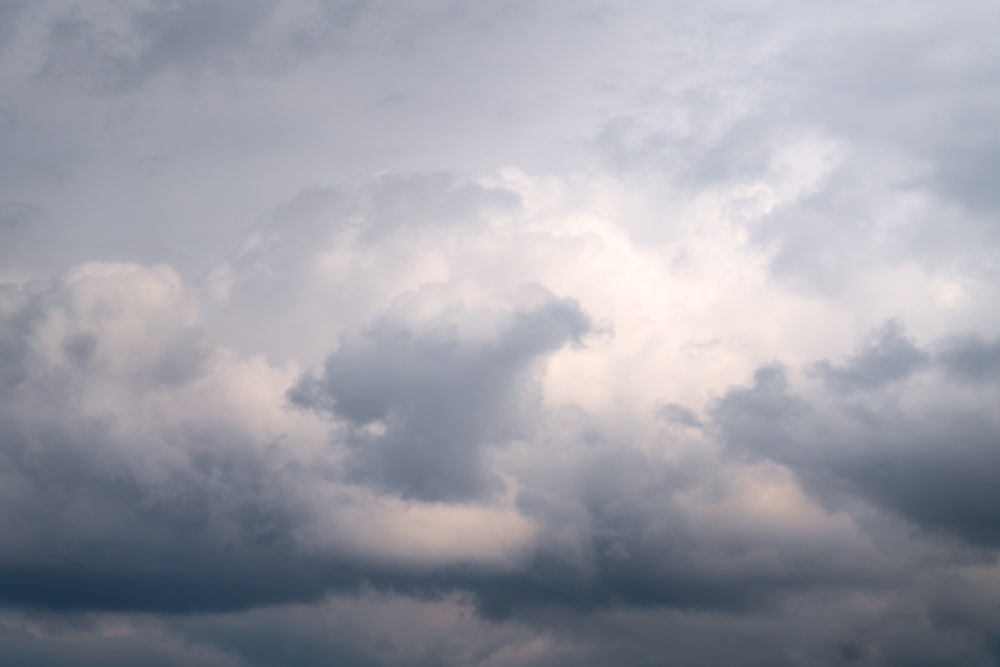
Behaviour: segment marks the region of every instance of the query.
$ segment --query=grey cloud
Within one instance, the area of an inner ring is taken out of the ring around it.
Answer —
[[[284,51],[306,56],[319,54],[330,51],[339,52],[351,41],[352,33],[356,31],[367,32],[369,37],[378,32],[385,6],[380,3],[369,0],[331,0],[318,3],[308,19],[292,27],[282,39]]]
[[[994,664],[996,622],[977,609],[976,576],[940,575],[924,584],[918,596],[899,591],[875,606],[839,593],[798,600],[763,611],[752,618],[729,613],[615,609],[584,614],[557,612],[525,614],[519,620],[497,623],[477,619],[461,601],[454,598],[423,602],[368,593],[358,598],[333,598],[315,605],[292,605],[234,614],[150,619],[125,615],[96,620],[88,618],[50,619],[21,615],[22,627],[7,625],[0,655],[16,664],[130,664],[128,658],[153,664],[228,665],[274,667],[288,663],[403,666],[443,665],[567,667],[571,665],[604,665],[625,660],[629,665],[657,665],[673,662],[707,667],[721,663],[747,665],[799,665],[895,667],[903,665]]]
[[[187,614],[190,618],[165,621],[176,635],[152,630],[153,641],[95,636],[97,630],[65,632],[56,640],[9,630],[0,654],[38,665],[79,650],[82,664],[137,660],[213,665],[325,664],[448,664],[466,649],[425,643],[416,655],[373,637],[361,642],[293,619],[317,617],[313,607],[329,592],[387,591],[429,603],[457,593],[486,624],[520,624],[530,632],[560,632],[577,645],[574,660],[556,652],[538,664],[600,664],[617,651],[642,665],[673,657],[706,664],[726,654],[717,643],[730,632],[724,623],[755,623],[798,596],[846,595],[849,590],[892,592],[897,580],[875,553],[837,539],[714,528],[680,503],[679,497],[726,498],[717,463],[684,459],[669,464],[601,437],[601,424],[576,411],[520,423],[536,452],[518,472],[518,506],[544,529],[540,540],[512,570],[456,564],[430,570],[302,551],[295,541],[305,519],[287,489],[309,483],[310,464],[286,457],[280,443],[257,443],[237,428],[188,420],[167,435],[188,461],[157,482],[111,429],[74,408],[80,379],[100,375],[101,331],[90,352],[73,351],[79,338],[69,338],[65,368],[45,372],[29,362],[25,376],[5,388],[2,473],[12,513],[3,517],[7,550],[0,562],[0,598],[5,604],[71,614],[92,609]],[[587,333],[587,320],[576,304],[536,289],[514,301],[513,309],[455,307],[427,320],[412,319],[434,292],[403,302],[334,354],[304,400],[357,423],[386,418],[385,447],[413,446],[405,437],[431,424],[438,446],[480,445],[485,433],[498,440],[512,422],[507,393],[516,391],[533,361]],[[788,463],[799,473],[834,476],[857,492],[922,524],[989,543],[995,481],[987,441],[967,439],[954,467],[912,436],[927,424],[904,431],[886,421],[862,422],[887,450],[884,458],[844,442],[817,417],[828,413],[795,396],[780,365],[758,370],[752,386],[730,390],[715,408],[712,425],[731,443]],[[628,647],[582,624],[595,615],[661,613],[673,607],[718,615],[723,626],[663,642],[639,632]],[[806,641],[802,650],[821,651],[830,665],[850,664],[851,657],[892,651],[886,664],[907,664],[914,654],[891,634],[892,622],[880,620],[876,637],[860,632]],[[397,491],[421,493],[420,474],[451,485],[450,473],[410,465],[410,477],[391,478],[392,470],[376,470],[390,458],[366,459],[368,478]],[[72,295],[43,290],[21,295],[21,303],[35,303],[35,315],[13,329],[30,340],[31,323]],[[760,665],[776,658],[767,647],[783,636],[779,621],[752,641]],[[979,656],[972,631],[956,640],[951,650]],[[804,432],[834,447],[830,457],[813,451]],[[447,414],[429,396],[467,410]],[[926,649],[950,645],[945,632]],[[954,420],[942,424],[940,431],[955,436]],[[169,380],[154,374],[151,380],[160,391]],[[44,395],[46,410],[30,409]],[[461,473],[476,480],[476,466]]]
[[[461,329],[480,325],[473,318],[494,319],[497,313],[449,308],[437,319],[423,324],[398,320],[391,311],[354,339],[346,341],[328,358],[320,375],[307,377],[289,392],[292,400],[299,406],[330,411],[359,425],[381,420],[385,425],[385,434],[361,439],[347,464],[353,477],[409,497],[433,500],[457,500],[481,497],[496,489],[497,482],[483,466],[481,448],[513,438],[524,428],[525,412],[531,412],[534,390],[531,374],[535,362],[566,344],[577,343],[592,325],[577,303],[539,289],[528,295],[528,303],[500,316],[489,332],[470,338]]]
[[[135,317],[145,305],[141,285],[130,295],[130,273],[146,272],[142,267],[125,267],[119,275],[102,276],[99,269],[92,276],[85,267],[76,274],[65,274],[49,286],[33,282],[21,287],[10,284],[0,286],[0,296],[3,306],[4,330],[0,336],[3,368],[10,381],[4,389],[16,391],[21,383],[34,374],[62,375],[68,387],[86,381],[86,373],[91,367],[122,373],[126,379],[145,387],[162,385],[182,384],[200,376],[210,361],[211,353],[200,329],[182,321],[159,322],[164,326],[157,333],[164,337],[160,347],[139,358],[128,359],[116,346],[122,342],[100,329],[127,310],[126,317]],[[174,287],[169,277],[161,281],[149,271],[147,287],[169,290]],[[51,329],[61,329],[56,349],[46,349],[38,343],[48,336]],[[151,317],[172,317],[160,310],[154,295],[154,304],[144,315]],[[126,292],[127,296],[120,301],[116,289]]]
[[[479,184],[462,182],[453,175],[444,173],[422,175],[385,174],[366,187],[362,193],[361,209],[366,211],[364,237],[371,241],[377,241],[389,233],[430,226],[445,227],[465,225],[478,226],[490,215],[498,213],[517,213],[521,206],[520,195],[500,187],[487,187]]]
[[[776,12],[719,10],[711,22],[684,5],[672,8],[673,20],[699,27],[674,39],[688,48],[660,49],[656,55],[671,66],[713,80],[712,87],[698,86],[699,76],[643,78],[661,85],[629,88],[635,101],[599,124],[592,144],[611,171],[633,179],[656,173],[681,202],[698,192],[732,198],[732,188],[781,183],[801,168],[784,151],[802,141],[811,142],[808,153],[828,152],[822,178],[803,186],[796,184],[779,205],[732,216],[747,227],[751,241],[772,253],[772,271],[792,287],[827,294],[840,292],[862,269],[916,261],[935,267],[961,266],[969,274],[994,271],[992,259],[999,240],[994,223],[998,201],[990,180],[999,155],[995,118],[1000,104],[997,47],[990,28],[998,19],[996,8],[977,2],[962,2],[953,7],[889,3],[861,14],[850,8],[786,3]]]
[[[202,354],[188,324],[180,326],[133,361],[142,373],[106,358],[108,342],[129,298],[148,294],[168,276],[133,268],[123,275],[95,268],[84,278],[29,292],[15,291],[16,301],[5,301],[4,367],[16,369],[3,388],[0,472],[10,501],[1,517],[7,547],[0,561],[0,600],[9,605],[66,612],[104,610],[182,613],[241,610],[264,605],[315,601],[331,591],[355,592],[368,588],[431,600],[455,592],[466,595],[484,618],[509,619],[542,610],[623,607],[752,610],[799,590],[876,582],[885,577],[880,566],[854,544],[836,548],[785,534],[762,554],[754,536],[702,528],[675,496],[713,483],[701,477],[709,468],[670,467],[603,439],[599,426],[583,414],[551,415],[540,412],[534,365],[562,346],[579,342],[591,325],[577,303],[536,287],[478,309],[448,301],[443,286],[412,295],[334,352],[320,374],[299,382],[290,394],[299,404],[329,411],[356,427],[346,461],[303,457],[278,440],[268,441],[231,420],[189,417],[149,423],[137,443],[115,428],[146,396],[178,392],[201,381],[211,364],[177,376],[161,374],[157,351],[190,348],[194,358]],[[486,454],[514,437],[529,442],[534,452],[519,475],[518,506],[544,533],[511,568],[455,563],[429,569],[302,547],[299,536],[309,529],[309,514],[294,491],[341,475],[406,497],[461,500],[487,495],[496,485]],[[110,382],[128,387],[128,399],[103,415],[82,409],[80,398]],[[48,350],[33,348],[45,323],[68,323],[64,339]],[[774,370],[759,373],[759,384],[781,393],[780,375]],[[110,321],[84,335],[88,314]],[[382,433],[364,428],[375,419],[385,422]]]
[[[329,188],[309,188],[275,208],[262,222],[250,230],[243,244],[203,282],[211,290],[220,285],[225,300],[220,309],[225,318],[253,319],[261,307],[266,307],[274,317],[239,331],[236,337],[248,353],[266,348],[271,354],[293,356],[312,364],[325,357],[335,337],[382,312],[403,291],[418,287],[409,276],[414,253],[421,249],[438,250],[446,239],[448,247],[461,248],[466,241],[487,232],[493,218],[518,215],[523,205],[518,194],[507,188],[480,184],[446,172],[420,173],[389,173]],[[318,260],[325,256],[335,258],[350,266],[337,289],[331,289]],[[289,321],[299,328],[306,327],[311,336],[289,336]]]
[[[721,462],[703,453],[681,456],[670,462],[633,450],[600,435],[601,427],[580,416],[567,415],[546,425],[527,470],[517,469],[519,508],[547,529],[523,570],[483,580],[475,589],[477,605],[487,618],[515,619],[573,610],[678,608],[721,611],[738,615],[756,613],[802,591],[878,587],[892,579],[877,558],[858,540],[835,540],[820,527],[810,538],[771,528],[716,524],[711,507],[730,500],[735,490],[725,478],[731,462]]]
[[[968,335],[945,340],[938,345],[934,361],[950,373],[961,379],[976,382],[994,381],[1000,378],[1000,339],[989,341],[977,336]]]
[[[996,301],[998,117],[997,9],[979,0],[869,3],[719,2],[386,3],[379,0],[128,0],[0,3],[0,283],[0,293],[0,664],[185,664],[216,667],[299,665],[819,665],[997,665],[998,458]],[[503,509],[532,535],[488,564],[448,554],[450,537],[408,534],[424,517]],[[137,266],[109,278],[92,266],[82,281],[47,278],[70,264],[98,259],[183,264],[189,284],[212,269],[195,294],[169,271]],[[921,329],[958,335],[927,341],[891,321],[850,348],[837,339],[841,325],[919,307]],[[374,537],[380,557],[355,552],[369,502],[423,517]],[[813,365],[782,366],[820,343],[791,338],[831,323]],[[716,340],[709,355],[672,357],[678,340]],[[611,312],[618,337],[593,341],[591,318]],[[677,307],[676,331],[653,332],[664,308]],[[739,386],[732,370],[774,357]],[[511,286],[536,280],[544,286],[516,295]],[[618,271],[604,284],[583,272]],[[681,254],[684,272],[660,269]],[[218,266],[254,219],[243,245]],[[420,559],[432,541],[434,566]]]
[[[578,343],[591,326],[578,304],[536,287],[482,308],[448,305],[428,320],[413,317],[442,296],[429,288],[398,305],[331,355],[321,375],[300,383],[291,394],[302,404],[328,409],[359,427],[341,472],[332,460],[303,459],[233,422],[191,417],[149,424],[137,443],[114,428],[143,396],[181,391],[201,381],[212,364],[184,362],[203,357],[202,341],[183,324],[126,366],[108,356],[117,316],[131,316],[128,299],[147,295],[166,279],[135,268],[120,276],[94,267],[89,275],[32,291],[8,290],[5,311],[2,462],[0,468],[10,500],[2,517],[7,548],[0,562],[0,600],[9,605],[64,611],[104,610],[187,613],[316,600],[329,591],[357,591],[366,586],[431,599],[456,590],[470,596],[482,614],[502,619],[529,609],[596,608],[617,605],[747,608],[798,586],[857,581],[873,575],[835,561],[791,572],[777,560],[734,572],[744,556],[719,554],[719,562],[694,561],[693,550],[712,548],[714,537],[684,528],[683,512],[670,501],[672,474],[603,445],[558,500],[542,478],[524,487],[521,506],[543,526],[576,530],[590,564],[582,566],[556,542],[539,544],[512,570],[455,564],[432,570],[373,562],[344,554],[303,549],[297,537],[310,526],[294,488],[325,484],[331,472],[405,496],[438,500],[480,497],[496,487],[484,454],[513,437],[534,440],[546,417],[539,412],[535,364],[564,345]],[[81,397],[110,383],[129,388],[129,399],[103,415],[80,408]],[[68,324],[52,349],[36,349],[46,325]],[[567,502],[579,506],[570,524],[559,518],[558,505]],[[384,434],[366,432],[363,427],[372,420],[384,420]],[[562,440],[575,451],[575,436],[563,435]]]
[[[119,17],[128,27],[125,33],[107,29],[79,10],[54,18],[51,23],[49,54],[40,74],[47,77],[78,77],[99,89],[121,91],[132,89],[159,72],[173,69],[182,70],[193,67],[194,71],[232,67],[240,63],[233,56],[246,57],[251,50],[253,33],[271,14],[275,4],[270,0],[253,0],[249,2],[174,0],[145,7],[124,9],[125,15]]]
[[[826,293],[835,293],[847,285],[850,277],[860,269],[869,265],[875,257],[882,257],[869,232],[883,212],[866,207],[867,201],[881,201],[868,184],[872,176],[863,169],[856,170],[842,164],[825,176],[816,191],[778,206],[749,225],[751,239],[771,253],[770,267],[774,274],[801,289]]]
[[[712,418],[726,442],[740,452],[785,461],[797,458],[802,450],[797,446],[787,426],[791,424],[798,424],[812,412],[813,408],[808,402],[790,393],[786,367],[773,363],[755,370],[751,387],[739,386],[730,388],[712,407]]]
[[[524,23],[524,18],[533,12],[496,3],[482,3],[472,7],[458,7],[448,2],[435,1],[417,6],[401,6],[369,0],[252,0],[245,2],[230,0],[174,0],[158,3],[130,2],[96,4],[98,11],[93,13],[93,5],[81,4],[51,16],[46,62],[40,71],[41,76],[83,83],[91,92],[118,93],[137,91],[162,74],[179,74],[189,81],[198,81],[212,75],[222,75],[219,80],[232,80],[231,76],[268,77],[292,72],[317,60],[405,58],[416,52],[434,51],[437,42],[460,43],[470,36],[489,35]]]
[[[937,8],[925,4],[901,24],[889,13],[860,28],[847,17],[829,37],[799,41],[781,65],[791,85],[780,98],[798,100],[799,117],[831,132],[851,151],[842,166],[857,178],[845,204],[810,225],[822,224],[822,233],[813,235],[808,248],[817,249],[833,244],[839,249],[842,267],[916,258],[934,265],[948,265],[949,261],[961,260],[969,271],[985,270],[998,239],[988,220],[995,215],[997,200],[983,178],[996,161],[996,130],[988,119],[995,116],[1000,100],[993,92],[1000,73],[996,67],[996,48],[986,27],[997,20],[995,8],[972,3],[937,14]],[[771,220],[772,232],[789,239],[804,233],[810,208],[793,207],[782,222]],[[885,205],[918,194],[933,197],[923,210],[914,207],[893,226],[883,228],[880,222],[898,215]],[[965,10],[975,26],[960,29],[948,19]],[[803,260],[796,275],[809,278],[811,268]],[[880,179],[883,185],[870,188],[871,179]]]
[[[691,409],[684,406],[672,403],[667,403],[660,407],[659,412],[666,420],[677,425],[695,428],[702,428],[704,424],[698,416]]]
[[[264,289],[263,281],[279,279],[289,280],[302,265],[305,256],[327,246],[331,249],[356,242],[371,249],[396,238],[404,242],[421,233],[436,230],[482,229],[492,215],[517,213],[521,206],[519,194],[501,187],[490,187],[467,181],[447,172],[430,173],[387,173],[359,182],[332,188],[309,188],[277,207],[265,221],[251,230],[246,242],[235,254],[228,265],[236,278],[251,284],[239,286],[248,291]]]
[[[269,474],[259,452],[239,452],[240,434],[187,434],[174,445],[194,461],[152,482],[139,457],[126,455],[128,443],[116,442],[115,435],[95,425],[49,394],[53,409],[63,413],[60,425],[34,426],[5,409],[8,431],[0,442],[4,453],[3,475],[9,482],[10,504],[3,517],[6,549],[0,564],[0,597],[5,603],[50,609],[131,609],[182,612],[197,609],[228,609],[315,597],[338,579],[331,565],[295,555],[289,544],[299,520],[281,495],[279,481]],[[24,404],[13,403],[9,410],[24,409]]]
[[[0,53],[2,53],[13,40],[16,36],[19,22],[26,7],[26,3],[20,0],[4,0],[0,5]]]
[[[1000,462],[995,446],[1000,433],[996,425],[978,414],[959,414],[940,416],[938,424],[914,423],[898,429],[882,426],[888,433],[873,433],[868,436],[872,445],[869,451],[834,461],[834,471],[875,501],[908,517],[920,526],[955,535],[972,544],[996,548],[1000,543],[1000,534],[992,508],[1000,501],[996,488],[1000,480],[994,472]]]
[[[288,202],[276,208],[272,217],[256,231],[263,237],[262,244],[252,246],[249,261],[268,254],[283,259],[293,251],[303,251],[302,244],[313,244],[326,236],[347,231],[359,231],[366,242],[378,243],[394,233],[405,233],[430,228],[481,227],[492,213],[517,213],[521,205],[519,194],[501,187],[490,187],[467,181],[454,174],[446,172],[420,173],[396,173],[388,172],[354,184],[347,184],[334,188],[315,188],[304,191]],[[271,248],[268,243],[272,238],[283,244]]]
[[[885,390],[889,383],[904,383],[914,367],[928,364],[929,354],[903,337],[895,324],[881,329],[846,365],[837,367],[828,363],[813,367],[832,390],[818,402],[805,400],[790,389],[785,370],[770,366],[757,371],[753,387],[732,387],[713,406],[713,424],[729,447],[752,457],[765,457],[791,467],[808,486],[829,502],[832,494],[859,495],[931,532],[955,536],[973,546],[1000,547],[1000,530],[991,510],[999,501],[1000,471],[1000,424],[977,403],[963,404],[950,399],[948,383],[937,384],[937,400],[925,406],[902,406]],[[949,356],[942,356],[942,369],[948,372],[955,362]],[[858,388],[867,390],[863,396],[843,395]]]
[[[155,667],[168,667],[181,664],[197,667],[238,667],[241,663],[223,651],[204,646],[192,646],[188,640],[163,635],[155,630],[137,631],[130,628],[123,634],[102,634],[99,625],[78,622],[74,627],[60,627],[57,623],[40,634],[36,628],[0,628],[0,658],[6,664],[21,667],[49,667],[53,665],[72,665],[76,667],[130,667],[139,664]]]
[[[774,121],[765,117],[753,116],[737,121],[719,136],[709,134],[692,138],[687,124],[697,124],[700,116],[713,117],[719,101],[707,96],[692,93],[671,99],[676,112],[686,116],[682,131],[678,129],[664,130],[648,120],[631,117],[616,117],[603,122],[593,142],[595,149],[612,171],[627,176],[649,172],[669,174],[678,190],[687,194],[767,177],[778,169],[774,162],[774,147],[778,142]]]
[[[0,560],[0,598],[4,603],[58,609],[152,609],[178,611],[202,608],[227,608],[320,595],[325,581],[334,577],[325,568],[299,566],[308,561],[289,550],[291,535],[299,521],[268,461],[274,451],[235,424],[215,423],[210,419],[180,421],[154,420],[132,436],[118,426],[135,418],[131,411],[145,409],[139,399],[177,391],[203,378],[212,362],[197,328],[180,322],[155,323],[158,316],[183,320],[183,311],[169,302],[170,277],[140,268],[117,269],[117,275],[100,266],[45,287],[22,290],[8,286],[2,295],[0,414],[5,427],[0,435],[0,476],[4,481],[6,499],[0,516],[6,545]],[[107,411],[84,405],[110,386],[128,391]],[[146,331],[134,331],[136,314],[145,306]],[[129,345],[143,345],[139,355],[120,348]],[[118,335],[130,329],[137,336],[123,341]]]
[[[817,361],[807,369],[809,374],[820,378],[835,390],[843,392],[876,390],[898,381],[904,380],[914,373],[929,365],[930,357],[926,352],[918,348],[910,338],[906,337],[902,327],[897,321],[889,320],[876,332],[843,364],[834,364],[827,360]]]
[[[100,265],[77,272],[51,285],[24,289],[8,286],[0,293],[0,473],[4,494],[0,517],[5,546],[0,557],[0,605],[69,613],[101,610],[170,613],[244,609],[260,605],[317,600],[330,590],[359,591],[368,581],[380,587],[404,586],[416,575],[408,567],[373,564],[330,550],[311,549],[299,539],[309,528],[310,514],[297,490],[308,484],[323,488],[330,461],[321,456],[305,456],[228,415],[226,405],[211,406],[218,393],[202,394],[224,353],[206,346],[195,326],[184,322],[184,304],[171,301],[171,275],[149,269]],[[136,658],[135,646],[124,640],[101,654],[113,665],[119,650]],[[433,582],[425,587],[409,585],[416,591],[447,589],[449,583]],[[193,400],[200,404],[196,415],[180,407]]]
[[[275,4],[269,0],[255,0],[239,3],[223,0],[213,0],[209,2],[193,2],[189,0],[176,0],[170,3],[154,5],[133,15],[131,20],[144,42],[140,55],[132,69],[140,73],[154,71],[169,63],[190,59],[200,60],[210,53],[231,50],[235,47],[246,47],[247,41],[256,26],[268,18]]]
[[[927,178],[947,198],[979,212],[996,207],[980,175],[995,158],[995,132],[988,121],[1000,103],[996,95],[984,92],[1000,75],[995,59],[996,47],[987,26],[997,18],[996,8],[976,3],[962,3],[961,7],[945,10],[926,3],[901,23],[889,12],[860,27],[845,16],[839,28],[828,37],[797,44],[796,61],[787,63],[792,82],[814,92],[826,94],[805,103],[809,113],[843,137],[879,143],[926,161],[930,168]],[[956,11],[965,11],[970,21],[962,26],[945,20]]]
[[[27,203],[13,201],[0,204],[0,254],[6,270],[15,272],[28,262],[25,256],[37,244],[40,237],[44,237],[46,222],[44,214],[38,207]]]

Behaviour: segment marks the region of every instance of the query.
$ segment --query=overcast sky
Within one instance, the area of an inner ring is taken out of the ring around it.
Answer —
[[[704,1],[0,0],[0,665],[21,666],[359,667],[852,666],[1000,666],[1000,5],[992,0]]]

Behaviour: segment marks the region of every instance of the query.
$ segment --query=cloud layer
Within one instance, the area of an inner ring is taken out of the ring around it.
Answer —
[[[979,3],[747,3],[475,3],[306,0],[0,3],[0,663],[15,665],[539,665],[999,665],[1000,331],[995,192],[998,11]]]

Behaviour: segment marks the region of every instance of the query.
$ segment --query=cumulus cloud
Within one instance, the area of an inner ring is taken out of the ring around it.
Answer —
[[[299,406],[330,411],[361,427],[378,425],[377,433],[362,436],[347,464],[350,474],[359,480],[400,492],[402,496],[436,500],[461,500],[488,494],[498,483],[483,466],[478,450],[489,443],[499,443],[531,433],[527,424],[537,392],[531,377],[534,360],[580,339],[590,327],[590,321],[575,302],[560,299],[540,288],[519,294],[507,312],[491,312],[447,303],[432,288],[411,298],[404,298],[355,340],[345,341],[326,361],[321,376],[307,376],[291,390],[290,397]]]
[[[57,609],[123,609],[185,611],[238,608],[289,600],[316,599],[329,590],[358,587],[369,578],[383,585],[406,581],[414,572],[448,565],[481,564],[494,568],[532,538],[532,525],[509,510],[396,503],[331,479],[346,451],[326,441],[327,423],[289,408],[283,395],[296,381],[297,370],[272,366],[259,358],[240,358],[208,341],[195,322],[194,295],[168,267],[93,264],[75,268],[47,287],[7,288],[4,293],[4,413],[5,544],[0,591],[5,602]],[[415,484],[462,479],[414,468]],[[585,322],[572,305],[556,303],[550,307],[568,309],[570,335]],[[336,512],[322,511],[327,501],[342,504]],[[543,294],[540,326],[547,325]],[[428,586],[448,590],[448,581]],[[530,328],[534,312],[523,315]]]
[[[973,545],[994,546],[998,537],[990,514],[994,499],[998,424],[990,404],[996,397],[993,389],[971,391],[953,371],[953,357],[944,354],[937,363],[938,380],[929,386],[911,373],[914,366],[930,365],[931,354],[900,334],[899,325],[890,321],[869,338],[874,340],[841,368],[825,361],[807,366],[807,374],[822,379],[827,389],[811,400],[791,389],[786,368],[774,365],[757,370],[752,386],[731,388],[713,406],[714,424],[728,445],[743,453],[782,462],[822,493],[833,485],[841,494],[858,494],[912,521],[917,528],[954,535]],[[957,349],[953,339],[945,349]],[[863,389],[867,393],[856,396],[852,392]],[[978,353],[974,342],[971,354]]]
[[[195,322],[194,296],[168,267],[92,264],[68,272],[47,288],[7,288],[4,403],[4,475],[11,483],[6,487],[3,597],[8,601],[73,608],[211,607],[230,596],[252,599],[256,595],[227,575],[254,561],[253,569],[272,559],[276,546],[288,540],[293,521],[266,471],[269,443],[257,424],[229,419],[226,412],[267,402],[253,393],[282,375],[277,371],[234,362],[207,343]],[[226,552],[244,541],[255,554],[241,564],[224,565]],[[220,388],[234,381],[259,383],[257,388],[244,384],[240,391],[220,393]]]
[[[981,3],[747,3],[421,3],[314,0],[0,3],[0,124],[0,661],[5,664],[378,665],[994,665],[997,660],[1000,349],[995,220],[996,11]]]
[[[583,304],[532,283],[502,292],[479,270],[498,245],[469,265],[455,261],[467,246],[455,244],[433,283],[410,271],[381,284],[388,306],[368,320],[339,319],[327,358],[311,369],[226,349],[198,312],[205,303],[215,318],[248,282],[270,276],[287,290],[316,279],[340,281],[321,270],[329,253],[394,252],[397,237],[416,247],[424,237],[496,238],[500,229],[532,224],[530,207],[477,220],[478,208],[468,209],[457,226],[434,215],[424,227],[386,228],[373,238],[364,212],[345,238],[342,212],[313,219],[319,244],[296,244],[298,225],[275,227],[253,262],[224,264],[232,282],[222,297],[210,279],[201,295],[168,267],[93,263],[71,269],[47,285],[7,286],[4,293],[5,454],[7,551],[0,590],[8,606],[65,613],[184,612],[193,620],[131,629],[128,635],[154,633],[150,659],[272,663],[289,653],[321,661],[341,656],[358,664],[409,664],[396,647],[318,632],[293,651],[282,621],[292,603],[311,610],[330,594],[397,595],[420,606],[450,596],[459,613],[472,613],[488,649],[451,647],[426,659],[446,663],[480,649],[544,664],[599,658],[616,645],[611,638],[582,642],[574,614],[628,613],[670,619],[672,608],[757,618],[806,595],[842,596],[876,591],[904,608],[895,556],[909,578],[941,556],[938,535],[959,537],[958,563],[981,566],[995,541],[990,515],[995,427],[986,408],[994,385],[964,370],[962,354],[989,359],[989,344],[974,336],[953,335],[922,345],[893,320],[862,337],[845,361],[805,362],[800,392],[780,363],[759,368],[749,387],[733,387],[704,407],[664,401],[660,382],[632,386],[649,403],[631,412],[573,387],[560,362],[600,370],[607,355],[627,365],[644,312],[603,333],[587,312],[628,313],[588,290]],[[134,660],[137,643],[93,639],[94,630],[57,631],[62,639],[28,640],[15,617],[11,643],[25,656],[56,655],[77,645],[109,660]],[[566,226],[566,276],[578,265],[578,234],[611,233],[584,217]],[[718,346],[680,340],[661,362],[639,348],[642,363],[679,363],[695,351],[697,363]],[[940,396],[926,378],[957,383],[964,396],[927,410]],[[410,190],[399,214],[420,217],[429,199]],[[277,635],[252,630],[257,609],[270,607]],[[553,246],[549,236],[520,233],[516,251]],[[522,264],[521,278],[544,278],[550,263]],[[593,250],[602,262],[615,256],[612,234]],[[432,192],[483,191],[438,179]],[[319,267],[319,272],[271,271],[276,262]],[[872,647],[857,639],[843,655],[881,650],[883,637]],[[763,657],[776,635],[772,628],[757,636]],[[388,601],[368,608],[378,618],[392,618]],[[688,649],[701,659],[712,652],[694,639]],[[926,531],[926,537],[904,536],[906,524]],[[274,314],[296,315],[275,302]]]

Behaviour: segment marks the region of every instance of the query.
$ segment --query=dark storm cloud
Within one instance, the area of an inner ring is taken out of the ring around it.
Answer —
[[[951,394],[953,389],[944,379],[935,385],[935,398],[928,403],[903,404],[886,389],[889,384],[904,383],[914,369],[930,364],[931,354],[902,336],[899,326],[891,323],[876,331],[846,364],[838,366],[825,362],[808,367],[810,374],[821,377],[832,392],[818,400],[808,401],[791,390],[784,367],[770,366],[756,371],[753,386],[731,388],[713,407],[714,425],[731,448],[744,454],[772,459],[791,467],[809,487],[826,496],[833,488],[844,495],[859,495],[925,529],[957,537],[974,546],[1000,547],[1000,528],[993,509],[1000,500],[1000,424],[980,400],[957,401]],[[969,377],[968,359],[991,360],[991,348],[976,339],[957,338],[946,344],[936,362],[946,375]],[[853,397],[850,392],[864,389],[864,393]]]
[[[489,319],[494,314],[471,309],[458,315],[450,308],[437,321],[413,324],[385,316],[353,340],[346,341],[327,360],[320,376],[307,376],[289,394],[298,406],[328,410],[360,426],[380,420],[385,423],[385,434],[361,439],[347,465],[353,477],[407,497],[429,500],[464,500],[481,497],[497,489],[498,482],[484,466],[480,449],[491,443],[501,443],[522,433],[536,393],[531,372],[535,361],[565,345],[579,342],[592,325],[577,303],[539,289],[529,296],[531,303],[508,314],[502,314],[492,330],[468,341],[461,328],[477,325],[476,317]]]

